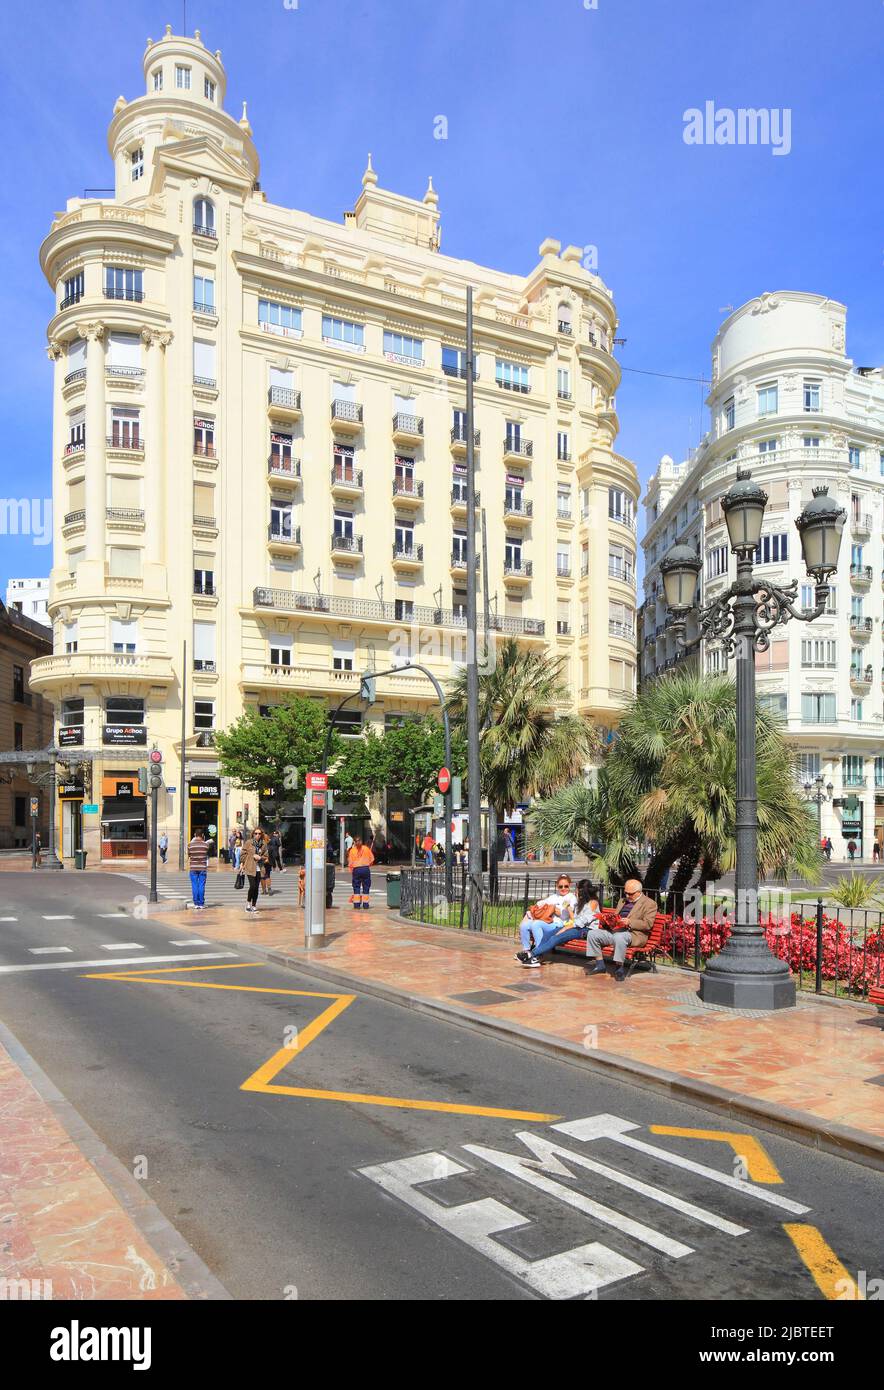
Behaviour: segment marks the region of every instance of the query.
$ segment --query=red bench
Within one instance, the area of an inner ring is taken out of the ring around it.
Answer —
[[[880,1014],[884,1017],[884,986],[871,986],[869,990],[869,1002],[876,1005]]]
[[[670,919],[659,911],[655,917],[647,942],[641,947],[628,946],[625,959],[626,967],[626,979],[632,974],[639,962],[646,962],[652,972],[656,973],[655,957],[659,954],[663,954],[662,939],[664,929]],[[553,955],[556,951],[584,956],[586,951],[585,939],[575,938],[555,948]],[[616,915],[609,909],[602,912],[602,921],[605,926],[614,921]],[[609,959],[613,956],[613,946],[604,946],[602,950],[604,958]],[[884,1000],[884,991],[881,992]]]

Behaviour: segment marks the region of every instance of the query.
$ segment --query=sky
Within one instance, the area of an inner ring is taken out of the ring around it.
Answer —
[[[34,536],[8,535],[7,499],[45,499],[51,495],[51,367],[44,350],[54,299],[37,262],[40,243],[67,198],[113,182],[105,135],[115,99],[143,93],[141,61],[147,36],[200,29],[207,47],[221,49],[228,76],[227,109],[238,116],[244,98],[262,163],[261,180],[269,200],[339,221],[357,198],[369,149],[382,187],[421,198],[430,173],[440,197],[444,252],[522,275],[532,270],[545,237],[590,249],[620,317],[619,451],[634,460],[644,484],[665,452],[680,460],[706,429],[702,379],[709,376],[711,340],[727,313],[764,291],[805,289],[848,305],[848,352],[858,366],[884,364],[884,187],[881,176],[884,16],[882,0],[440,0],[194,0],[181,1],[45,0],[36,12],[6,3],[0,22],[2,319],[7,325],[0,389],[0,599],[9,577],[48,575],[52,549]],[[774,146],[686,144],[685,111],[713,108],[789,110],[790,140]]]

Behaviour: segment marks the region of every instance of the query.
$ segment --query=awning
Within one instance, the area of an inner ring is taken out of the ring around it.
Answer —
[[[103,800],[101,819],[102,823],[138,822],[146,824],[146,801],[142,799],[114,797],[110,797]]]

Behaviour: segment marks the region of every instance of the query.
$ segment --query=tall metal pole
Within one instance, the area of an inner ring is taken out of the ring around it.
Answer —
[[[474,448],[473,315],[472,286],[466,290],[466,368],[467,492],[467,664],[466,673],[467,695],[468,801],[469,847],[468,861],[469,929],[479,931],[482,923],[481,783],[479,728],[479,688],[477,658],[478,634],[477,609],[475,464]]]
[[[150,869],[149,903],[158,903],[157,880],[157,855],[158,841],[157,826],[158,790],[156,786],[151,786],[151,793]]]
[[[495,660],[495,639],[492,635],[490,609],[486,509],[481,507],[483,597],[485,638],[483,656],[487,671],[490,655],[492,667]],[[488,833],[489,855],[488,861],[489,883],[489,901],[497,902],[498,892],[497,836],[498,831],[496,809],[489,796],[488,809]],[[492,717],[490,707],[485,722],[485,728],[489,727]]]
[[[186,716],[187,668],[187,644],[185,639],[182,648],[182,668],[181,685],[182,693],[180,763],[179,794],[180,809],[179,822],[179,870],[183,872],[184,868],[186,824],[186,811],[187,799],[185,783],[186,751]]]

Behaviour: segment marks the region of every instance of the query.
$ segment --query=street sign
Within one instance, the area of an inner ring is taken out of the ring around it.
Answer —
[[[310,772],[306,774],[306,788],[309,790],[319,790],[326,791],[328,788],[328,773],[324,772]]]
[[[451,784],[451,775],[449,769],[443,766],[439,771],[437,777],[437,783],[439,791],[444,795],[448,791]]]
[[[84,803],[81,808],[81,812],[84,814],[98,814],[99,808],[98,804],[90,803],[88,804]]]
[[[434,818],[439,819],[444,815],[444,798],[441,793],[434,796]]]
[[[452,777],[452,806],[454,810],[460,810],[462,806],[462,779],[458,776]]]
[[[30,796],[30,815],[35,819],[39,813],[39,798],[36,796]]]

